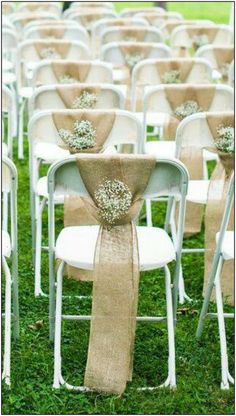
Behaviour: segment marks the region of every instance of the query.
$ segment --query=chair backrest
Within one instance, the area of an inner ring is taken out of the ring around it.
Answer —
[[[233,44],[233,32],[231,28],[226,25],[216,25],[212,26],[206,25],[199,25],[193,26],[183,25],[178,27],[172,32],[171,37],[171,44],[172,48],[175,47],[181,47],[190,48],[193,46],[196,30],[203,35],[208,36],[209,31],[213,28],[217,29],[216,35],[214,36],[213,40],[208,42],[209,44],[216,45],[222,45],[226,46]]]
[[[139,13],[145,13],[147,10],[147,9],[148,8],[141,7],[135,7],[131,8],[123,8],[125,9],[121,10],[120,15],[122,17],[131,17],[138,14]],[[161,14],[165,14],[166,12],[163,8],[159,7],[150,7],[148,9],[149,12],[157,12]]]
[[[16,133],[17,128],[16,117],[16,102],[14,93],[7,86],[3,85],[2,86],[2,106],[1,111],[5,114],[7,114],[8,136],[8,154],[11,155],[12,153],[12,139]],[[4,138],[4,130],[2,133],[2,138]]]
[[[181,149],[183,147],[194,146],[198,147],[202,149],[206,147],[214,147],[214,138],[207,122],[207,115],[210,114],[214,117],[214,113],[202,112],[204,113],[197,113],[190,116],[182,120],[177,128],[176,135],[176,155],[177,159],[180,155]],[[233,116],[233,112],[229,111],[228,114]],[[216,113],[217,121],[220,115]]]
[[[52,25],[46,25],[34,26],[27,30],[27,37],[24,32],[24,38],[37,39],[53,39],[74,40],[78,40],[88,46],[90,41],[89,36],[85,28],[79,25],[70,27],[67,25],[65,28],[64,24],[60,25],[56,24],[55,26],[51,24]]]
[[[231,63],[234,57],[234,46],[228,46],[224,45],[224,46],[205,45],[205,46],[200,47],[196,52],[195,56],[198,57],[206,59],[211,65],[213,69],[221,69],[222,66],[226,63]]]
[[[112,7],[106,6],[108,5],[104,3],[104,5],[100,4],[94,4],[92,5],[87,2],[83,2],[85,3],[83,7],[79,6],[77,8],[75,3],[74,7],[70,7],[66,10],[64,11],[63,16],[65,18],[69,18],[73,15],[79,13],[79,14],[90,13],[100,13],[100,11],[105,13],[108,12],[114,12],[115,14],[115,10],[114,7]],[[112,3],[111,6],[113,6]]]
[[[11,1],[12,2],[2,2],[2,12],[3,16],[8,15],[9,15],[15,12],[15,3]]]
[[[160,28],[161,24],[162,26],[164,22],[175,19],[176,20],[181,20],[184,18],[183,17],[180,13],[176,12],[165,12],[164,14],[156,12],[150,12],[146,11],[148,10],[147,8],[145,12],[135,14],[135,17],[143,18],[144,19],[151,25],[155,27]]]
[[[17,49],[17,47],[18,41],[16,32],[14,30],[6,28],[3,28],[2,31],[2,42],[3,52],[9,53],[8,54]]]
[[[114,123],[105,143],[104,147],[117,146],[124,144],[133,144],[135,153],[139,151],[141,145],[142,129],[142,123],[137,119],[133,113],[123,110],[116,110],[64,110],[48,111],[50,110],[41,111],[33,115],[29,122],[28,131],[29,135],[30,157],[32,159],[34,153],[34,149],[37,143],[50,143],[57,144],[62,143],[53,120],[53,113],[57,113],[62,115],[71,114],[80,114],[85,112],[87,113],[91,112],[94,114],[98,114],[115,113],[115,118]]]
[[[122,65],[125,64],[125,58],[121,51],[120,47],[130,44],[135,46],[136,42],[113,42],[103,46],[101,50],[101,59],[105,61],[110,62],[114,64]],[[171,52],[170,48],[166,45],[162,44],[150,43],[149,44],[148,42],[143,44],[148,48],[150,48],[149,55],[147,58],[167,58],[171,57]]]
[[[75,1],[77,2],[72,2],[70,6],[70,9],[76,9],[82,7],[100,7],[104,8],[104,7],[112,9],[114,9],[114,5],[112,2],[106,1],[108,2],[98,1],[91,2],[85,1],[87,2],[83,1],[79,2]]]
[[[17,197],[18,177],[17,170],[15,165],[12,160],[7,157],[3,156],[2,159],[2,186],[1,188],[3,193],[6,193],[10,195],[10,228],[11,248],[13,254],[14,252],[14,256],[17,256]]]
[[[160,29],[162,32],[164,39],[168,40],[170,37],[172,33],[175,28],[184,25],[207,25],[211,26],[214,25],[214,22],[210,20],[193,20],[171,19],[167,19],[160,25]]]
[[[77,87],[77,86],[81,87],[86,91],[93,87],[98,88],[99,92],[97,96],[97,100],[94,105],[92,109],[124,109],[125,103],[125,97],[119,86],[108,84],[74,84],[70,86],[61,84],[57,86],[60,87],[60,93],[58,90],[56,85],[48,86],[44,86],[37,88],[32,96],[29,101],[29,113],[31,117],[34,112],[38,111],[50,109],[50,110],[71,109],[76,108],[72,105],[68,107],[62,99],[60,94],[64,91],[70,90]]]
[[[60,2],[53,2],[55,1],[49,2],[39,1],[37,2],[24,2],[20,3],[17,9],[17,13],[23,13],[38,12],[42,12],[42,11],[54,14],[59,17],[61,13],[61,9]]]
[[[125,18],[109,19],[102,19],[97,22],[94,23],[92,29],[92,37],[95,41],[96,38],[101,37],[102,34],[104,30],[110,27],[123,26],[121,27],[130,26],[148,26],[148,23],[143,19],[137,18],[135,17],[127,18],[123,17]]]
[[[17,31],[19,37],[21,38],[22,36],[23,30],[24,28],[29,22],[45,20],[56,20],[56,16],[53,14],[46,12],[38,12],[36,13],[18,13],[20,14],[15,13],[15,14],[11,16],[11,21]]]
[[[115,12],[109,9],[104,9],[100,8],[96,9],[95,8],[90,10],[91,11],[86,11],[82,9],[82,10],[78,12],[73,12],[67,15],[66,17],[73,20],[77,21],[80,25],[84,26],[86,29],[91,30],[94,23],[101,19],[107,18],[111,18],[116,19],[117,16]]]
[[[78,74],[80,66],[89,64],[90,68],[86,78],[83,82],[88,83],[105,83],[112,84],[113,80],[112,67],[107,63],[95,61],[85,61],[80,60],[76,61],[70,61],[74,64],[78,64]],[[43,62],[39,63],[35,69],[33,75],[32,84],[33,86],[44,85],[58,84],[60,82],[56,76],[55,72],[53,70],[53,61],[48,60]],[[67,75],[68,61],[57,61],[61,63],[61,67],[65,67],[65,76]]]
[[[155,42],[159,43],[163,42],[162,32],[155,28],[135,26],[128,26],[124,27],[120,26],[121,27],[111,27],[104,29],[101,35],[101,44],[106,44],[111,42],[130,41],[139,41],[141,34],[142,42]]]

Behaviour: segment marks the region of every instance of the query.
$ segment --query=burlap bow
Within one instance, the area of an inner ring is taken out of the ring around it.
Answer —
[[[72,61],[66,61],[68,62],[57,60],[59,61],[56,61],[52,62],[52,69],[58,81],[64,76],[68,76],[76,80],[76,82],[85,82],[88,76],[89,72],[91,68],[91,64],[89,62],[83,61],[78,62]]]
[[[94,155],[84,156],[77,159],[78,168],[86,188],[91,198],[89,202],[91,211],[96,219],[101,225],[97,242],[95,257],[95,267],[93,287],[92,317],[91,322],[89,346],[84,385],[95,390],[116,394],[122,394],[125,389],[126,382],[132,379],[133,353],[138,297],[139,273],[139,263],[136,230],[133,222],[138,215],[142,204],[142,197],[156,163],[154,158],[142,155],[138,156],[125,155],[112,157],[103,155],[98,158]],[[108,231],[107,226],[101,218],[100,211],[95,195],[100,186],[107,178],[111,181],[119,180],[127,186],[132,195],[132,204],[126,214],[122,217]]]
[[[66,108],[77,108],[73,105],[75,105],[75,100],[79,97],[84,93],[86,92],[90,94],[94,94],[97,96],[99,95],[101,91],[101,87],[92,85],[80,84],[75,84],[71,85],[65,85],[57,86],[56,89],[61,99],[65,105]]]
[[[70,42],[61,40],[60,41],[54,40],[41,40],[39,41],[35,41],[34,43],[35,51],[36,49],[38,55],[41,59],[43,58],[42,53],[49,48],[56,51],[56,52],[59,56],[59,58],[64,59],[67,57],[71,44]],[[50,57],[47,58],[50,59]]]

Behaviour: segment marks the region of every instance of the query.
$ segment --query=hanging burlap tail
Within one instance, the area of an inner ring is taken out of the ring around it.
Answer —
[[[227,154],[217,151],[220,160],[219,160],[211,177],[209,186],[205,217],[205,246],[206,250],[205,255],[204,294],[208,283],[209,274],[212,264],[215,248],[215,237],[220,228],[229,186],[229,182],[234,168],[234,155]],[[221,277],[221,285],[223,294],[226,302],[233,304],[234,302],[234,260],[227,260],[223,266]],[[208,125],[212,133],[213,139],[218,139],[217,134],[217,129],[219,125],[234,126],[234,117],[233,113],[224,113],[222,114],[208,114],[207,119]],[[234,230],[234,209],[232,209],[229,223],[228,230]]]
[[[40,58],[42,57],[41,54],[44,49],[50,48],[55,49],[55,50],[59,55],[61,59],[65,59],[67,57],[69,50],[71,46],[71,43],[67,41],[61,41],[63,40],[57,41],[58,40],[52,41],[45,40],[41,40],[39,41],[35,41],[34,46],[37,53]]]
[[[221,73],[225,64],[229,64],[233,61],[234,57],[234,47],[232,46],[227,47],[223,46],[218,46],[220,47],[215,47],[213,50],[214,56],[217,63],[217,67]],[[228,74],[223,73],[223,80],[227,80],[228,78]]]
[[[57,130],[64,129],[72,131],[75,121],[79,121],[86,120],[90,121],[96,130],[96,145],[92,148],[82,150],[78,153],[101,153],[104,149],[104,144],[112,129],[115,119],[115,113],[113,112],[102,113],[98,111],[87,111],[85,110],[76,112],[75,109],[64,114],[57,112],[53,113],[53,120]],[[86,199],[75,196],[66,196],[64,202],[64,226],[66,227],[80,225],[96,225],[97,222],[93,215],[91,215],[88,204],[86,203]],[[93,272],[81,270],[71,266],[67,266],[67,272],[68,276],[77,280],[84,280],[88,281],[93,280]],[[74,153],[73,149],[69,148],[62,140],[58,143],[60,147],[67,149],[73,154]]]
[[[122,394],[126,386],[126,382],[132,380],[133,351],[138,299],[139,271],[138,246],[135,226],[133,222],[138,216],[142,203],[142,197],[156,163],[155,158],[144,156],[112,156],[104,155],[98,159],[95,155],[89,157],[78,157],[77,162],[81,177],[91,197],[90,202],[94,215],[101,225],[96,248],[95,261],[95,268],[93,288],[92,314],[87,362],[84,382],[85,386],[95,390],[115,394]],[[127,214],[116,223],[108,230],[100,215],[94,196],[95,192],[105,179],[114,180],[119,180],[126,184],[132,194],[132,204]]]
[[[65,105],[66,108],[72,108],[75,99],[81,96],[83,92],[87,92],[91,94],[93,93],[97,96],[100,94],[101,88],[97,86],[86,86],[75,84],[73,85],[65,85],[57,86],[56,89],[61,99]]]
[[[69,76],[75,79],[79,82],[85,82],[88,76],[89,72],[91,68],[91,64],[89,62],[85,62],[65,61],[66,62],[60,61],[55,61],[50,65],[52,65],[52,69],[54,73],[54,74],[58,81],[64,76]]]
[[[39,25],[38,31],[40,34],[40,38],[54,38],[59,39],[63,38],[66,29],[65,24],[63,26],[63,24],[57,27],[47,26],[42,27],[42,29]]]

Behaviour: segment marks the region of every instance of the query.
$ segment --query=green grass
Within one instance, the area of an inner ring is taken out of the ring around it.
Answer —
[[[197,341],[195,337],[198,315],[190,311],[200,310],[202,302],[201,294],[203,281],[203,255],[184,255],[183,260],[183,268],[186,281],[187,292],[195,300],[187,306],[190,310],[189,314],[179,316],[176,331],[176,348],[177,382],[178,388],[174,391],[163,389],[152,392],[137,392],[136,386],[157,385],[163,382],[167,373],[167,332],[164,324],[142,323],[137,324],[133,381],[127,385],[127,389],[121,399],[110,395],[73,393],[62,389],[58,391],[52,389],[53,371],[53,348],[48,338],[48,298],[34,298],[34,272],[32,264],[29,204],[29,178],[27,160],[17,161],[15,150],[15,159],[19,174],[18,208],[19,216],[19,258],[21,334],[19,343],[12,341],[12,382],[11,391],[3,385],[2,406],[2,414],[226,414],[234,414],[234,390],[220,391],[220,354],[217,321],[208,321],[201,340]],[[63,374],[69,383],[83,383],[83,374],[85,368],[89,326],[88,322],[64,322],[63,327]],[[141,273],[139,303],[139,314],[164,314],[165,306],[164,284],[162,272]],[[206,3],[202,6],[189,4],[170,5],[177,10],[183,10],[187,17],[187,11],[194,18],[199,18],[203,9],[207,11],[204,17],[224,20],[227,14],[224,10],[228,5]],[[88,313],[91,305],[88,301],[81,303],[73,298],[64,300],[64,313],[78,313],[78,307],[81,313]],[[89,294],[92,286],[88,283],[79,284],[65,279],[65,293],[70,294]],[[228,320],[226,324],[229,352],[229,362],[231,371],[234,365],[233,336],[233,322]],[[161,204],[153,204],[154,225],[163,226],[165,207]],[[44,290],[47,290],[48,278],[47,257],[44,253],[42,270]],[[204,243],[203,233],[184,242],[193,248]],[[45,320],[42,329],[34,330],[28,327],[39,320]],[[46,237],[47,216],[45,212],[43,233]],[[62,227],[62,221],[57,219],[57,230]],[[211,7],[218,10],[210,16]],[[232,311],[231,306],[226,306],[226,311]],[[215,305],[210,306],[215,311]],[[27,145],[24,152],[27,154]]]

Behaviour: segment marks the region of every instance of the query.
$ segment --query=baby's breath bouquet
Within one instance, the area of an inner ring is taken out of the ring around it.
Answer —
[[[132,201],[132,194],[129,189],[127,185],[123,182],[115,179],[116,180],[106,180],[98,186],[98,188],[95,192],[94,196],[98,207],[101,218],[105,223],[109,227],[107,228],[111,227],[125,215],[127,214],[131,205]]]
[[[73,132],[65,129],[60,129],[58,133],[60,137],[68,146],[72,154],[86,149],[93,148],[96,144],[96,129],[94,129],[91,122],[87,120],[83,120],[81,121],[76,121],[73,126]]]
[[[40,57],[43,59],[57,59],[61,58],[60,54],[56,51],[56,49],[52,47],[47,47],[49,48],[45,48],[40,51]]]
[[[177,70],[171,70],[167,72],[166,72],[162,75],[161,79],[164,84],[174,84],[181,83],[180,76],[180,72]]]
[[[197,35],[193,37],[193,46],[196,50],[197,49],[205,45],[210,43],[207,35],[205,34],[201,34],[203,35]]]
[[[217,132],[219,138],[215,141],[215,145],[218,150],[224,153],[226,153],[230,154],[234,153],[234,128],[231,126],[223,126],[223,125],[218,127]]]
[[[72,105],[72,108],[77,109],[90,109],[94,108],[97,102],[98,98],[96,94],[95,93],[91,93],[87,91],[83,91],[81,95],[75,98],[75,99]]]
[[[69,84],[76,83],[79,81],[75,78],[74,78],[71,76],[67,74],[60,76],[59,81],[59,83],[64,84]]]
[[[143,59],[144,59],[144,55],[140,53],[141,54],[136,53],[132,53],[130,54],[126,54],[125,57],[125,61],[128,66],[132,69],[137,63]]]
[[[193,100],[188,100],[190,101],[187,101],[181,105],[177,107],[176,108],[174,112],[175,116],[181,120],[191,115],[202,111],[201,106],[200,108],[197,102]]]

